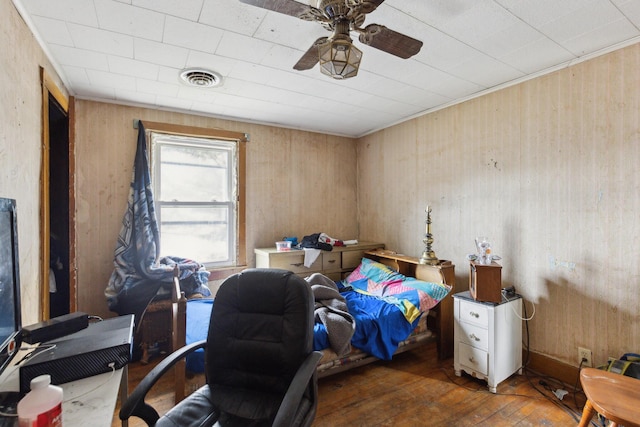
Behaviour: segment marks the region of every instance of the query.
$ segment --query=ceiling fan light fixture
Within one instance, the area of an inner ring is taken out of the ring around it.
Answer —
[[[345,79],[353,77],[357,75],[362,57],[362,52],[352,44],[350,40],[340,38],[336,38],[321,45],[318,48],[319,61],[320,69],[323,74],[328,75],[335,79]]]

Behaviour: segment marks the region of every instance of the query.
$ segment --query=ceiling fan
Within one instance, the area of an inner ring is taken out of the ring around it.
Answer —
[[[356,76],[363,53],[353,45],[350,35],[351,31],[359,33],[359,42],[405,59],[409,58],[419,52],[424,42],[377,24],[371,24],[362,28],[367,14],[373,11],[385,1],[383,0],[311,0],[316,6],[307,5],[294,0],[239,0],[244,3],[309,21],[316,21],[332,32],[332,36],[318,38],[294,66],[295,70],[307,70],[312,68],[319,62],[322,73],[337,79],[344,79]]]

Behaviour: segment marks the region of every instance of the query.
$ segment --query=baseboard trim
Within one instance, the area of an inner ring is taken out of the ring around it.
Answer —
[[[530,352],[529,355],[529,361],[527,367],[528,368],[538,373],[555,378],[566,384],[573,385],[578,377],[579,371],[577,367],[562,362],[540,353]],[[523,361],[526,361],[527,356],[526,351],[523,355]]]

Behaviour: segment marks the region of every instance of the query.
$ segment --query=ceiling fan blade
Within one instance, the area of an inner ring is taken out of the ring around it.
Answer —
[[[288,15],[296,17],[300,17],[305,14],[310,12],[313,8],[311,6],[303,4],[293,0],[240,0],[240,2],[265,9]]]
[[[312,46],[311,46],[294,66],[293,68],[298,71],[307,70],[313,68],[319,61],[318,47],[323,44],[327,42],[328,37],[321,37],[314,42]]]
[[[359,39],[363,44],[368,45],[399,57],[405,59],[409,58],[419,52],[423,44],[423,42],[403,34],[399,33],[384,26],[375,24],[371,24],[360,31]]]

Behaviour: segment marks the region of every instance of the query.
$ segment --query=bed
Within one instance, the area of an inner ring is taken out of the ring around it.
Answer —
[[[335,283],[335,287],[346,303],[349,312],[355,320],[355,326],[348,350],[344,352],[344,346],[338,345],[339,350],[333,351],[326,325],[317,321],[314,332],[314,349],[322,351],[323,356],[318,365],[318,377],[324,377],[378,360],[389,360],[396,354],[437,340],[439,358],[451,357],[453,345],[453,314],[452,301],[448,294],[454,287],[455,277],[453,263],[443,260],[437,265],[420,265],[418,259],[386,250],[378,250],[366,252],[359,266],[343,280]],[[187,301],[184,340],[186,344],[206,338],[210,313],[215,301],[209,299]],[[204,372],[204,352],[190,354],[186,361],[186,371],[194,373]]]

